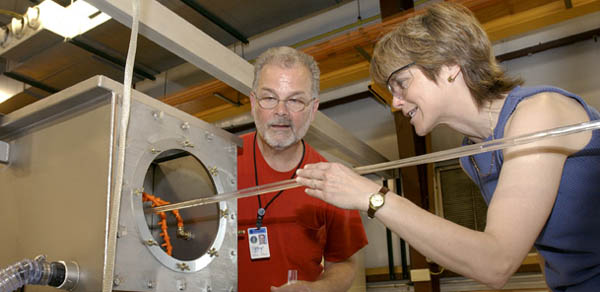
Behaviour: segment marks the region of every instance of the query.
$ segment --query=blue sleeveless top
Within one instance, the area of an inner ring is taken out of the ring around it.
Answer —
[[[582,292],[600,291],[600,130],[594,130],[589,144],[579,151],[568,157],[565,163],[555,203],[548,219],[534,245],[544,258],[547,285],[554,291]],[[478,185],[487,204],[489,204],[496,188],[504,154],[499,150],[460,158],[461,165],[474,182]],[[558,88],[545,86],[536,87],[517,87],[510,92],[505,101],[492,136],[488,137],[485,141],[502,138],[507,121],[521,101],[540,92],[556,92],[576,100],[584,107],[591,121],[600,119],[600,115],[598,111],[584,102],[580,97]],[[464,138],[463,145],[472,144],[471,140]]]

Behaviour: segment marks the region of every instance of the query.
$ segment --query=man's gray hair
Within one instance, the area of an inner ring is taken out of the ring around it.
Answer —
[[[312,98],[318,98],[320,85],[319,78],[320,80],[320,70],[316,62],[313,57],[291,47],[282,46],[268,49],[257,58],[254,67],[254,78],[252,91],[257,92],[261,69],[266,65],[277,65],[286,68],[291,68],[298,64],[305,66],[311,74],[312,88]]]

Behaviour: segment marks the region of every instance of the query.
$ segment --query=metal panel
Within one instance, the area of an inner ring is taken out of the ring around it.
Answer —
[[[197,258],[189,259],[184,255],[178,258],[170,257],[157,245],[147,245],[149,241],[157,241],[146,225],[140,194],[141,188],[145,185],[144,181],[153,160],[162,153],[169,150],[187,151],[200,161],[211,177],[212,184],[179,191],[187,194],[188,198],[232,191],[236,189],[236,144],[226,143],[210,132],[191,126],[175,116],[145,104],[135,103],[132,108],[126,153],[125,178],[119,223],[119,228],[122,233],[118,238],[115,268],[115,278],[119,284],[115,289],[130,291],[173,291],[187,286],[185,290],[200,291],[228,291],[237,289],[237,241],[236,200],[230,200],[206,207],[217,211],[212,213],[193,210],[195,214],[187,213],[186,221],[200,220],[203,216],[217,214],[219,223],[218,229],[207,250],[217,251],[214,255],[204,252]],[[160,184],[149,191],[154,191],[159,196],[169,189],[177,193],[178,186],[167,187]],[[171,180],[181,184],[183,173],[179,173],[180,178]],[[203,233],[196,233],[196,239],[202,240]],[[205,230],[207,234],[213,234],[214,230]]]
[[[0,174],[0,184],[3,196],[12,196],[15,201],[15,206],[6,206],[0,203],[0,214],[4,214],[7,208],[15,208],[17,212],[15,218],[3,218],[3,222],[19,222],[19,233],[5,235],[18,241],[17,249],[12,252],[22,258],[33,258],[39,254],[47,254],[50,260],[76,261],[80,266],[85,280],[80,283],[77,291],[97,291],[100,286],[104,260],[105,240],[105,229],[107,214],[108,175],[110,142],[111,114],[110,100],[106,99],[103,103],[91,110],[72,114],[67,116],[54,116],[35,128],[26,129],[15,137],[8,140],[13,150],[10,163]],[[28,291],[51,291],[50,288],[28,287]],[[12,264],[2,260],[1,266]]]
[[[111,206],[114,130],[114,118],[117,106],[115,97],[122,93],[122,85],[102,77],[95,77],[3,117],[0,124],[0,136],[12,147],[8,165],[0,165],[0,184],[5,203],[0,205],[0,221],[16,223],[3,234],[9,239],[10,257],[0,256],[0,266],[7,266],[17,259],[34,257],[39,254],[46,254],[50,260],[76,261],[81,270],[81,280],[75,291],[113,291],[102,287],[107,278],[120,290],[149,291],[187,290],[192,291],[229,291],[237,287],[237,243],[236,200],[231,200],[212,205],[215,231],[206,234],[212,238],[203,238],[202,225],[194,231],[207,248],[194,256],[181,259],[170,257],[157,246],[149,246],[144,243],[153,238],[148,227],[139,193],[153,160],[165,150],[180,149],[189,152],[200,163],[195,167],[203,169],[203,184],[185,188],[180,185],[176,191],[195,196],[234,191],[236,187],[236,151],[241,142],[238,138],[167,105],[134,91],[130,126],[126,150],[124,183],[120,206],[120,214],[111,214],[115,206]],[[199,177],[185,178],[178,168],[186,169],[184,164],[176,164],[176,169],[164,175],[177,182],[194,180]],[[53,291],[55,288],[32,286],[27,291]],[[186,214],[187,219],[193,221],[205,211],[199,210],[200,214]],[[110,229],[112,220],[118,220],[118,230]],[[108,240],[109,235],[118,237],[116,246]],[[116,275],[107,274],[113,264]],[[163,186],[156,189],[160,192],[168,189]]]

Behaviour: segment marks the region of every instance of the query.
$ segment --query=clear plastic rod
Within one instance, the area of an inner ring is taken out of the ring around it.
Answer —
[[[204,205],[230,199],[236,199],[284,190],[301,186],[293,179],[286,180],[262,185],[248,188],[236,191],[214,195],[182,202],[165,205],[151,209],[156,213]]]
[[[354,171],[362,175],[387,170],[443,161],[452,159],[506,148],[514,146],[521,145],[545,139],[600,129],[600,120],[596,120],[578,124],[541,131],[514,137],[509,137],[446,150],[393,161],[354,168]],[[231,199],[236,199],[299,187],[300,185],[293,179],[262,185],[227,193],[219,194],[198,199],[156,207],[152,209],[155,212],[162,212],[193,207]]]

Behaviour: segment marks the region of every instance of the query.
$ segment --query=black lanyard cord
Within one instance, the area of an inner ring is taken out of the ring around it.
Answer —
[[[257,195],[259,208],[257,211],[257,221],[256,223],[257,229],[260,229],[262,225],[262,221],[266,213],[267,208],[273,203],[275,199],[279,197],[284,190],[281,190],[266,204],[264,208],[262,208],[261,195]],[[257,145],[256,137],[259,133],[257,131],[254,136],[253,149],[253,159],[254,167],[255,181],[255,185],[258,186],[259,184],[258,180],[258,176],[256,162],[256,143]],[[303,147],[301,160],[296,167],[290,179],[294,178],[297,171],[302,164],[305,156],[305,151],[306,149],[304,140],[302,138],[301,142]]]

